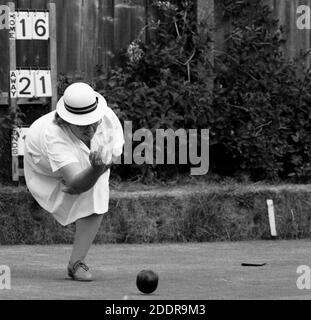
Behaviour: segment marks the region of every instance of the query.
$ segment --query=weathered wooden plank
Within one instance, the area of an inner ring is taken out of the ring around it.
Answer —
[[[98,59],[98,51],[96,50],[98,43],[98,22],[99,0],[86,0],[88,1],[83,1],[81,10],[82,12],[82,22],[81,45],[80,50],[82,55],[81,56],[81,69],[83,77],[82,80],[87,82],[91,81],[91,80],[94,75]]]
[[[215,28],[214,43],[215,53],[218,53],[222,51],[226,50],[226,44],[225,39],[226,35],[230,32],[230,23],[232,23],[228,20],[225,20],[223,16],[224,12],[220,1],[216,1],[214,4],[214,10]]]
[[[148,25],[150,24],[154,17],[152,4],[152,0],[146,0],[145,3],[145,24]],[[152,29],[151,31],[148,27],[145,35],[145,39],[146,43],[150,43],[151,39],[155,36],[152,33]]]
[[[10,63],[10,70],[16,70],[16,43],[15,39],[9,41],[9,47],[10,53],[9,51]],[[18,164],[18,156],[14,155],[12,157],[12,180],[15,181],[19,181]],[[16,113],[17,107],[17,102],[16,98],[9,97],[9,105],[10,111],[14,114]],[[11,2],[9,3],[10,11],[14,13],[16,6],[15,8],[15,3]],[[16,122],[14,121],[13,127],[15,126]]]
[[[14,38],[13,40],[9,40],[9,70],[12,71],[16,70],[17,65],[16,48],[16,41]],[[10,96],[9,103],[10,109],[12,113],[15,113],[17,108],[17,102],[15,98],[12,99]],[[15,4],[12,2],[9,3],[10,11],[13,12],[15,11]]]
[[[296,26],[296,20],[293,28],[293,22],[291,10],[294,8],[296,4],[295,5],[296,0],[292,0],[294,1],[286,1],[286,26],[287,40],[286,45],[287,49],[287,53],[289,57],[294,57],[295,53],[296,50],[294,45],[296,32],[297,27]]]
[[[57,24],[56,11],[56,7],[55,3],[51,1],[51,2],[48,3],[48,9],[50,13],[50,26],[49,24],[50,29],[49,52],[49,66],[51,69],[52,93],[51,104],[51,110],[55,110],[58,99],[58,91],[57,93],[58,85],[58,74],[57,51]]]
[[[214,38],[213,36],[215,27],[214,12],[214,0],[197,0],[197,18],[199,27],[198,31],[202,39],[206,39],[210,38],[212,41],[208,44],[210,49],[206,52],[206,57],[211,65],[214,65],[214,57],[215,53],[214,42]],[[207,87],[212,91],[214,84],[214,75],[211,68],[207,80],[206,78]]]
[[[56,5],[57,27],[57,48],[58,72],[61,74],[65,74],[67,71],[67,57],[66,53],[67,51],[67,23],[66,4],[69,0],[56,0]]]
[[[63,30],[67,33],[66,50],[62,50],[62,47],[60,53],[62,58],[65,59],[66,75],[75,80],[81,79],[81,72],[82,74],[81,65],[81,58],[82,54],[81,49],[82,45],[81,41],[82,23],[82,4],[83,0],[64,0],[64,13],[67,17],[66,18],[66,23]]]
[[[9,70],[9,43],[8,36],[9,38],[8,30],[6,30],[2,29],[1,31],[0,29],[0,95],[2,91],[3,92],[8,92],[9,84],[8,86]],[[7,1],[5,0],[0,0],[0,5],[7,5]]]
[[[115,0],[115,22],[114,26],[115,30],[114,39],[114,46],[116,51],[119,51],[127,48],[131,41],[131,15],[132,7],[127,1],[123,0]]]
[[[209,57],[211,64],[213,64],[214,56],[214,50],[213,35],[215,27],[214,10],[214,0],[198,0],[197,3],[197,17],[200,28],[199,31],[200,35],[204,38],[210,37],[212,41],[210,44],[211,49],[209,53]]]
[[[1,92],[0,95],[0,106],[8,107],[8,92]]]
[[[135,39],[139,36],[140,36],[141,40],[145,42],[145,32],[141,32],[143,31],[146,24],[146,4],[144,0],[136,0],[133,5],[131,9],[131,33],[130,37],[131,41]]]
[[[98,31],[99,29],[98,36],[98,44],[97,48],[98,54],[98,65],[104,73],[106,72],[111,64],[113,58],[114,52],[114,0],[108,0],[104,1],[99,1],[99,8]]]

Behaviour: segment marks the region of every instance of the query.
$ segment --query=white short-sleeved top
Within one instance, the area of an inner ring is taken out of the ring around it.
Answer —
[[[70,163],[79,163],[82,171],[90,166],[89,158],[90,150],[83,142],[73,135],[71,131],[65,128],[60,127],[54,123],[55,115],[54,111],[36,120],[28,131],[25,142],[24,170],[26,183],[29,190],[41,207],[52,214],[59,223],[65,226],[71,224],[77,220],[93,214],[103,214],[108,211],[109,193],[109,170],[100,177],[92,189],[79,195],[70,195],[63,192],[64,186],[59,170]],[[92,147],[101,144],[111,152],[115,157],[121,155],[124,143],[124,136],[121,124],[115,113],[108,107],[100,125],[99,125],[92,141]]]

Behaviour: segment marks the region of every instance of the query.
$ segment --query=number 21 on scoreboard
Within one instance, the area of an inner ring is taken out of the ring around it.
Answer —
[[[10,71],[10,90],[12,98],[21,98],[44,97],[51,97],[52,95],[51,75],[50,71],[38,70],[21,70],[17,71]]]

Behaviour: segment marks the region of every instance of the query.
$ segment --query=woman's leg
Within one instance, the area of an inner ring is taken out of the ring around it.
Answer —
[[[85,218],[76,221],[76,229],[75,236],[72,253],[70,259],[70,264],[72,264],[79,260],[84,261],[89,250],[89,249],[93,242],[98,231],[103,218],[103,215],[94,214]]]

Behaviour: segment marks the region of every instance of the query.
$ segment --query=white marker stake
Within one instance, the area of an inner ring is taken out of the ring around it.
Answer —
[[[275,216],[273,200],[267,200],[268,211],[269,217],[269,222],[270,226],[271,236],[276,237],[277,235],[276,229]]]

